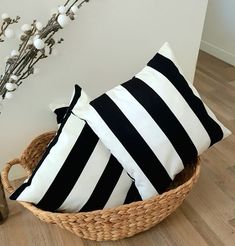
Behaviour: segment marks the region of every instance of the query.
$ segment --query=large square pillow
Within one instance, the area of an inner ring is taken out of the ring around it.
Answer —
[[[12,200],[24,201],[33,203],[38,207],[44,210],[51,211],[64,211],[68,212],[89,211],[98,209],[114,207],[125,203],[129,203],[141,199],[133,181],[116,159],[102,143],[86,122],[80,119],[72,113],[72,109],[76,106],[77,108],[82,107],[88,103],[88,99],[85,93],[76,84],[74,95],[69,106],[57,112],[58,120],[61,124],[55,137],[48,147],[42,158],[30,178],[25,181],[10,197]]]
[[[161,49],[147,65],[144,69],[137,74],[130,80],[114,88],[92,101],[83,108],[74,106],[73,113],[85,120],[106,146],[122,165],[134,180],[142,199],[146,199],[160,193],[164,192],[176,175],[183,169],[185,165],[193,164],[200,154],[214,144],[230,134],[230,131],[223,126],[216,118],[212,112],[202,101],[197,91],[184,77],[181,70],[177,64],[175,57],[168,43],[165,43]]]

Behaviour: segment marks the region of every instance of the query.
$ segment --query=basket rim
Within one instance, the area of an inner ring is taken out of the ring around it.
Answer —
[[[52,215],[57,217],[66,216],[64,217],[73,216],[80,216],[89,217],[90,215],[99,214],[104,214],[112,212],[117,212],[122,209],[124,208],[128,209],[132,209],[134,207],[143,206],[149,203],[155,202],[164,198],[164,197],[173,193],[177,193],[186,186],[191,184],[191,187],[196,182],[200,172],[200,160],[198,157],[197,163],[196,161],[194,170],[195,169],[192,175],[187,181],[180,185],[161,194],[157,195],[145,200],[132,202],[132,203],[120,205],[116,207],[110,208],[106,208],[92,211],[84,212],[58,212],[54,211],[54,212],[42,210],[43,209],[37,208],[34,204],[27,202],[16,201],[28,209],[34,212],[34,213],[47,215],[51,216]]]
[[[43,209],[37,208],[34,204],[29,202],[17,201],[19,203],[29,210],[33,213],[48,216],[54,216],[59,217],[66,216],[64,217],[73,216],[81,216],[88,217],[92,215],[104,214],[109,213],[121,211],[123,209],[132,209],[135,207],[143,207],[155,202],[159,202],[164,199],[164,198],[173,194],[179,194],[182,189],[187,186],[192,187],[197,180],[199,176],[200,170],[200,156],[190,168],[194,170],[190,178],[185,182],[181,184],[174,188],[172,188],[162,194],[158,194],[148,199],[140,201],[137,201],[127,204],[120,205],[115,207],[96,210],[84,212],[60,212],[54,211],[54,212],[42,210]],[[53,137],[56,133],[56,131],[48,131],[41,134],[32,140],[30,144],[26,148],[23,152],[20,158],[17,158],[7,163],[1,173],[3,184],[8,193],[12,194],[15,190],[8,184],[10,183],[8,179],[8,174],[12,166],[16,164],[20,164],[29,174],[30,171],[27,166],[24,160],[27,156],[29,151],[33,145],[37,144],[37,142],[46,137]],[[9,186],[11,187],[9,191]]]

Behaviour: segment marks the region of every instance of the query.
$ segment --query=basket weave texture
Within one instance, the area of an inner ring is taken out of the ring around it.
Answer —
[[[48,223],[56,224],[62,228],[72,232],[81,237],[87,239],[99,241],[110,240],[116,240],[132,236],[136,234],[147,230],[160,222],[164,219],[179,207],[197,180],[199,175],[200,169],[199,161],[197,161],[196,165],[185,168],[176,178],[169,191],[144,201],[140,201],[110,209],[98,210],[90,212],[66,213],[49,212],[39,209],[32,204],[25,202],[20,202],[24,207],[32,212],[38,218]],[[11,194],[15,190],[11,185],[8,178],[9,171],[13,165],[20,164],[26,171],[30,175],[35,166],[38,162],[46,148],[48,144],[54,136],[56,132],[47,132],[34,139],[19,158],[14,159],[6,164],[1,174],[2,178],[2,182],[6,190]]]

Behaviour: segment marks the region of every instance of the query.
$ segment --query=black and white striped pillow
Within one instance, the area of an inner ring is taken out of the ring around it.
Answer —
[[[201,100],[195,88],[186,81],[179,69],[172,51],[167,43],[166,43],[142,71],[129,81],[122,84],[107,92],[91,102],[90,105],[82,109],[74,108],[73,112],[80,117],[86,120],[89,125],[100,138],[105,145],[123,166],[135,181],[136,186],[143,200],[160,193],[164,192],[174,178],[186,165],[194,162],[197,156],[214,144],[230,134],[229,130],[224,127],[216,118],[215,116]]]
[[[68,110],[68,107],[66,106],[59,106],[54,109],[53,110],[54,114],[55,112],[57,124],[60,125],[62,123],[65,116]]]
[[[79,108],[84,106],[89,102],[84,92],[76,85],[74,96],[69,107],[64,111],[60,111],[59,123],[61,123],[58,132],[53,140],[49,145],[45,153],[30,178],[13,193],[10,198],[14,200],[31,202],[41,209],[49,211],[65,211],[69,212],[86,211],[112,207],[142,199],[141,198],[132,180],[117,160],[103,144],[85,121],[80,119],[72,113],[73,107]]]

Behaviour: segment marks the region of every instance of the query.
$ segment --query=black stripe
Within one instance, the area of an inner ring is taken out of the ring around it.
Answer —
[[[169,59],[165,57],[158,53],[147,65],[151,67],[158,71],[166,77],[175,87],[183,97],[196,115],[201,122],[210,137],[211,141],[210,147],[211,146],[223,138],[223,132],[221,128],[208,114],[201,100],[197,96],[193,94],[193,92],[185,79],[180,73],[178,69],[173,62]]]
[[[85,205],[84,205],[80,211],[83,212],[95,210],[104,208],[105,205],[109,199],[123,171],[123,168],[113,155],[111,155],[106,167],[105,168],[98,182],[89,199]]]
[[[174,147],[176,151],[182,160],[183,164],[187,164],[194,163],[195,159],[197,158],[198,154],[197,150],[189,136],[183,127],[167,105],[155,91],[144,82],[137,78],[133,78],[133,79],[121,85],[126,89],[127,89],[132,96],[134,96],[137,101],[142,105],[165,134]]]
[[[34,170],[32,174],[27,182],[22,184],[9,198],[12,200],[16,200],[19,196],[24,190],[27,187],[31,185],[32,180],[35,175],[37,171],[40,167],[50,152],[53,147],[55,146],[58,141],[60,135],[66,123],[72,112],[71,111],[77,102],[81,95],[81,88],[77,85],[75,85],[75,91],[74,96],[71,102],[64,120],[60,126],[55,137],[54,138],[50,143],[46,150],[41,159]]]
[[[127,194],[124,204],[128,204],[135,201],[141,201],[142,199],[138,191],[138,190],[135,185],[134,181],[133,181],[131,186]]]
[[[54,211],[60,207],[63,203],[73,188],[77,181],[92,153],[98,141],[98,137],[86,123],[83,129],[75,144],[71,150],[67,158],[54,180],[44,196],[37,205],[41,209],[49,211]]]
[[[113,101],[105,94],[91,102],[91,104],[95,109],[124,147],[129,153],[155,188],[159,193],[163,193],[170,183],[172,181],[167,172],[148,145],[130,122]]]
[[[62,108],[58,108],[54,110],[55,115],[56,113],[57,118],[56,121],[57,119],[57,124],[61,124],[62,123],[65,116],[68,110],[68,107],[60,107]]]

